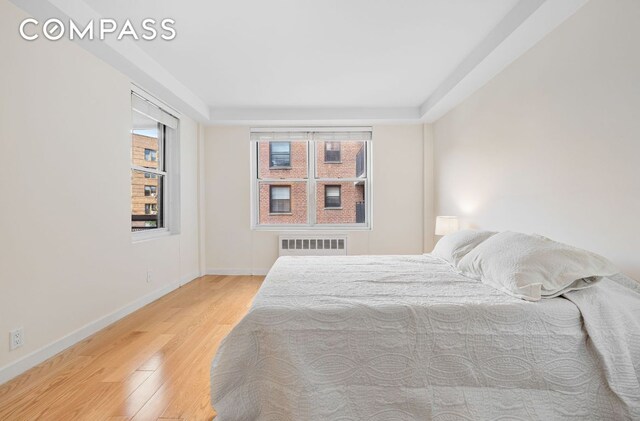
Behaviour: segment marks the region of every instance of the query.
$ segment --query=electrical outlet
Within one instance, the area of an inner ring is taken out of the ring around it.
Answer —
[[[22,327],[10,331],[10,350],[13,350],[20,347],[24,345],[24,332]]]
[[[146,278],[146,282],[149,283],[152,281],[152,271],[148,270],[147,273]]]

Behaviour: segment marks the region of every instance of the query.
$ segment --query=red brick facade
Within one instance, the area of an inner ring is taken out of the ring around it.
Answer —
[[[156,209],[160,206],[159,202],[160,188],[157,178],[147,178],[143,172],[139,171],[132,171],[132,188],[131,192],[132,198],[132,207],[131,211],[133,216],[153,215],[158,212],[151,209],[154,205]],[[158,148],[158,139],[156,138],[133,134],[132,137],[132,164],[136,166],[150,168],[158,168],[158,163],[160,159]],[[145,150],[150,150],[156,152],[156,161],[145,160]],[[132,221],[132,228],[145,228],[145,221]],[[145,195],[145,186],[148,186],[148,190],[155,188],[156,194]],[[148,207],[150,212],[146,213]]]
[[[260,203],[259,215],[261,224],[307,224],[307,182],[278,182],[276,183],[260,183],[259,187]],[[270,213],[270,185],[290,186],[291,213]]]
[[[346,141],[337,143],[329,155],[325,155],[325,142],[319,140],[316,144],[316,166],[317,178],[315,195],[316,199],[316,224],[355,224],[357,220],[356,216],[359,208],[360,214],[364,216],[365,186],[364,181],[353,181],[358,178],[357,169],[358,154],[364,154],[364,142]],[[259,182],[259,224],[307,224],[307,196],[307,183],[303,181],[296,182],[283,180],[282,182]],[[258,178],[263,179],[307,179],[307,142],[290,142],[290,166],[277,168],[271,167],[270,150],[269,141],[259,142],[258,151]],[[270,185],[290,186],[290,204],[291,212],[283,213],[270,213]],[[327,207],[325,201],[325,188],[327,186],[340,186],[340,207]],[[351,181],[323,181],[327,178],[338,179],[351,179]],[[335,150],[339,148],[339,157]]]
[[[316,210],[316,224],[351,224],[356,223],[356,204],[359,202],[364,202],[364,183],[344,182],[337,183],[335,182],[317,182],[316,201],[317,205]],[[325,200],[325,185],[341,186],[341,207],[337,208],[326,207]]]
[[[344,141],[340,142],[340,163],[333,163],[325,162],[325,142],[316,142],[317,170],[317,178],[356,178],[356,158],[359,151],[365,145],[361,142],[356,142]]]
[[[294,178],[307,178],[307,142],[290,142],[291,158],[291,167],[276,168],[270,167],[270,151],[269,142],[260,142],[258,155],[259,157],[259,173],[258,175],[260,179],[269,178],[285,178],[289,179]]]

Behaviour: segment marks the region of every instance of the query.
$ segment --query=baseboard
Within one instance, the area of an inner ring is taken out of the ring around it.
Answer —
[[[263,269],[257,268],[258,269],[244,268],[208,268],[206,273],[209,275],[237,275],[250,276],[254,275],[259,276],[263,276],[267,274],[270,268]]]
[[[197,278],[201,274],[196,273],[181,277],[178,281],[152,292],[109,314],[88,324],[45,346],[26,355],[14,362],[0,368],[0,384],[4,383],[34,367],[86,338],[137,310]]]

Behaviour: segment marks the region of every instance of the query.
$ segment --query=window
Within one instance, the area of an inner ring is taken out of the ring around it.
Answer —
[[[170,196],[172,203],[178,203],[177,188],[172,188],[172,184],[177,180],[177,161],[176,157],[178,119],[153,103],[146,95],[132,92],[131,169],[131,230],[139,235],[138,231],[159,230],[167,230],[171,224],[168,217],[172,214],[172,221],[177,221],[177,211],[170,210],[168,205]],[[172,231],[177,229],[177,223],[173,223]]]
[[[151,197],[149,196],[155,197],[156,195],[157,190],[157,186],[144,185],[144,195],[147,197]]]
[[[370,154],[372,133],[370,128],[346,128],[336,129],[323,128],[314,130],[304,129],[251,129],[252,187],[252,228],[289,228],[301,227],[322,229],[351,228],[370,228],[370,197],[371,185],[369,152]]]
[[[153,215],[157,214],[158,211],[157,204],[145,204],[145,214],[148,215]],[[149,222],[151,221],[146,221]]]
[[[325,208],[341,208],[341,185],[325,185]]]
[[[272,185],[270,188],[270,213],[291,213],[291,186],[276,186]]]
[[[334,142],[328,141],[324,143],[325,146],[324,159],[326,163],[340,163],[341,159],[341,151],[340,142]]]
[[[281,167],[288,168],[291,166],[291,146],[290,142],[269,142],[270,152],[270,167],[273,168]]]
[[[152,149],[145,149],[144,152],[144,157],[145,161],[157,161],[157,151]]]

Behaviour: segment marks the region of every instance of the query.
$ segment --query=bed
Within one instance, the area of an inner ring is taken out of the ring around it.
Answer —
[[[216,421],[247,420],[375,420],[488,420],[492,419],[551,420],[640,419],[640,327],[640,295],[635,282],[621,275],[584,290],[572,292],[558,298],[530,302],[511,297],[484,284],[458,274],[448,263],[429,255],[415,256],[280,257],[272,268],[247,315],[222,342],[211,368],[211,401],[218,415]]]

